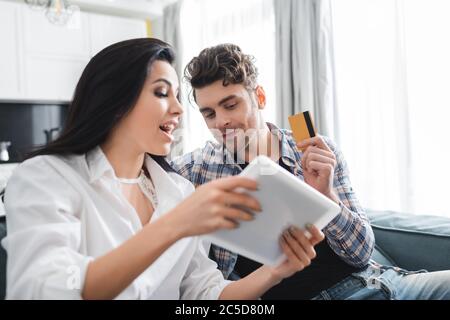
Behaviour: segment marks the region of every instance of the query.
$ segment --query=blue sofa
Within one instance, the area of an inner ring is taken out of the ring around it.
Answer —
[[[378,262],[387,265],[398,266],[408,270],[417,270],[424,269],[431,271],[450,270],[450,219],[441,217],[422,215],[413,215],[389,211],[379,211],[367,210],[375,236],[376,242],[376,249],[373,255],[373,259]]]
[[[430,271],[446,270],[450,269],[450,219],[430,216],[414,216],[406,214],[388,211],[379,211],[367,210],[375,234],[376,242],[376,247],[373,255],[373,259],[378,262],[387,265],[398,266],[410,270],[426,269]],[[0,299],[3,299],[5,294],[5,286],[6,252],[0,247]],[[6,235],[5,218],[0,216],[0,240]]]

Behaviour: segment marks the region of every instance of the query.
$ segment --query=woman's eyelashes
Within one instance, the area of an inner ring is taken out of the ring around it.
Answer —
[[[155,96],[156,96],[160,98],[167,98],[168,96],[168,95],[167,91],[159,90],[157,90],[154,92]]]
[[[159,98],[168,98],[170,94],[169,91],[170,90],[162,89],[158,89],[154,91],[154,95],[158,97]],[[174,97],[181,103],[181,97],[179,92],[175,92],[177,93],[174,93]]]

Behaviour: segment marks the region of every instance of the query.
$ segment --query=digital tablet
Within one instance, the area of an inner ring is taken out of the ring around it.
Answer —
[[[258,180],[258,191],[247,192],[259,200],[263,210],[255,215],[255,219],[251,221],[240,221],[239,228],[232,230],[221,230],[205,236],[212,243],[253,260],[267,265],[276,266],[285,259],[284,255],[279,244],[279,237],[286,228],[293,225],[305,230],[308,223],[314,224],[317,228],[322,229],[335,217],[339,214],[341,208],[337,204],[265,156],[258,156],[244,169],[240,175]]]

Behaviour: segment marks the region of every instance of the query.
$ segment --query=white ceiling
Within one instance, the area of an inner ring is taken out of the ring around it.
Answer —
[[[66,0],[71,4],[78,5],[82,11],[94,12],[108,14],[131,17],[150,19],[154,19],[162,16],[163,10],[164,7],[178,1],[179,0]],[[23,0],[7,0],[10,1],[26,3]]]
[[[164,7],[164,6],[169,5],[178,1],[179,0],[146,0],[147,2],[152,3],[158,4]],[[132,0],[129,2],[134,1]]]
[[[101,13],[135,17],[153,19],[161,16],[163,12],[163,8],[168,5],[177,1],[178,0],[67,0],[71,3],[78,5],[82,11],[91,11]]]

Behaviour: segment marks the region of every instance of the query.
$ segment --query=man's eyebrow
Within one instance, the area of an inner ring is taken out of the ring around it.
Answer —
[[[210,111],[211,111],[213,110],[209,107],[203,107],[202,109],[201,107],[199,111],[202,113]]]
[[[232,99],[237,97],[237,96],[233,94],[231,95],[230,95],[220,100],[218,104],[219,106],[224,104],[228,101]]]

